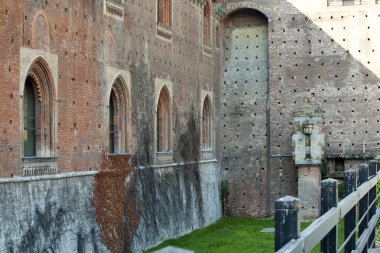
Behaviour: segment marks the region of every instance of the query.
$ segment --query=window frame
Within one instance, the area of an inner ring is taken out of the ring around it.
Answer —
[[[156,147],[157,153],[168,153],[172,151],[172,147],[171,126],[172,121],[171,116],[172,112],[171,107],[171,101],[170,92],[165,84],[160,90],[156,107]]]
[[[200,145],[200,151],[202,160],[211,160],[215,159],[215,120],[214,99],[214,95],[212,91],[202,89],[201,91],[199,103],[200,123],[200,142],[199,147]],[[208,140],[209,144],[206,148],[203,143],[204,137],[204,127],[203,123],[204,115],[204,108],[205,102],[208,98],[209,105],[209,109],[208,136]]]
[[[111,89],[109,93],[108,100],[108,154],[111,155],[129,154],[131,151],[131,136],[130,113],[130,97],[128,87],[122,75],[117,75],[112,83]]]
[[[125,0],[104,0],[103,3],[103,13],[104,15],[112,17],[123,22],[125,13],[124,9],[125,4]],[[116,13],[119,12],[120,12],[120,14]]]
[[[23,83],[23,87],[22,94],[24,95],[27,80],[30,80],[34,91],[35,103],[35,155],[25,157],[55,157],[55,151],[56,135],[55,128],[56,116],[55,112],[56,108],[54,83],[50,69],[47,62],[41,57],[37,57],[30,65]],[[22,109],[22,120],[23,118],[22,126],[24,129],[24,102],[25,98],[23,96]],[[24,145],[22,145],[22,153],[24,158],[25,150]],[[23,128],[23,137],[25,137],[25,131]]]
[[[212,137],[212,125],[213,127],[212,120],[213,111],[212,108],[212,103],[210,98],[207,94],[203,100],[202,113],[202,141],[201,145],[202,147],[202,151],[211,151],[213,150]]]
[[[173,38],[173,4],[174,4],[173,0],[157,0],[156,5],[156,25],[157,27],[156,32],[156,36],[161,39],[167,42],[172,42]],[[168,22],[163,22],[163,20],[160,20],[160,5],[161,1],[163,3],[167,2],[168,6],[163,6],[162,8],[166,7],[167,9],[168,15]]]
[[[203,44],[210,45],[211,45],[212,31],[212,5],[210,1],[211,0],[206,0],[204,5],[203,8],[203,14],[202,23],[203,33],[202,31],[203,37]],[[206,20],[207,18],[207,23],[205,22]]]
[[[157,24],[159,24],[163,26],[171,28],[173,23],[173,1],[171,0],[157,0]],[[160,11],[161,5],[162,3],[162,13]],[[160,18],[161,16],[162,15],[162,19]]]
[[[175,138],[175,132],[173,129],[173,103],[174,99],[173,92],[173,82],[168,79],[155,78],[154,98],[154,102],[152,110],[153,112],[153,132],[154,136],[153,143],[153,148],[154,152],[153,154],[154,158],[154,162],[158,165],[167,164],[173,164],[173,141]],[[157,112],[160,95],[163,88],[166,88],[169,100],[168,102],[169,110],[168,112],[169,118],[168,137],[170,138],[169,145],[168,149],[163,152],[159,151],[157,144],[158,133],[157,132],[158,117]]]

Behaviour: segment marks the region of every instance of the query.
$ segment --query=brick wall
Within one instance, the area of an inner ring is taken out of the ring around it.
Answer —
[[[249,110],[254,110],[261,99],[254,96],[244,96],[246,86],[227,82],[222,87],[222,122],[224,113],[244,112],[242,117],[233,116],[225,120],[232,123],[225,129],[221,124],[222,138],[226,135],[232,137],[221,146],[222,157],[234,157],[236,152],[246,159],[245,165],[235,161],[230,165],[222,159],[223,180],[228,180],[230,189],[230,212],[241,214],[264,214],[267,208],[266,203],[273,205],[274,200],[284,195],[297,195],[297,173],[292,157],[291,135],[296,132],[293,113],[306,107],[319,111],[322,119],[321,130],[326,136],[325,154],[329,161],[342,157],[346,159],[346,168],[355,167],[357,163],[370,159],[375,150],[368,150],[363,155],[362,150],[363,141],[370,142],[375,146],[379,146],[380,138],[380,99],[378,47],[377,34],[380,29],[373,24],[380,20],[380,6],[372,2],[367,5],[353,6],[327,7],[324,1],[316,1],[311,4],[300,1],[228,1],[226,12],[231,13],[237,9],[246,8],[258,9],[268,17],[269,67],[270,125],[258,124],[263,118],[256,119],[244,110],[248,105]],[[240,131],[235,125],[251,123],[250,131],[262,132],[269,131],[270,137],[270,167],[264,169],[259,178],[263,177],[263,182],[258,182],[253,175],[260,172],[260,166],[250,162],[260,150],[250,150],[260,142],[251,139],[251,144],[241,148],[242,141],[235,134]],[[226,21],[224,29],[225,51],[229,44],[240,45],[245,38],[227,38],[229,32]],[[237,94],[234,100],[230,102],[229,107],[223,107],[223,102]],[[255,84],[256,77],[250,77],[247,83]],[[234,70],[228,69],[223,78],[228,79],[229,72]],[[268,195],[268,183],[266,179],[270,179],[270,195]],[[248,92],[254,92],[256,88],[253,84]],[[239,77],[249,77],[243,73],[235,75]],[[251,208],[242,212],[242,206]],[[244,182],[236,179],[247,178]],[[253,59],[247,64],[255,64]],[[344,153],[342,143],[346,143]],[[248,172],[241,167],[250,168]],[[263,66],[258,62],[256,67]],[[229,90],[226,95],[223,90]],[[241,149],[235,150],[236,145]],[[224,65],[229,67],[228,62]]]
[[[174,83],[173,126],[175,134],[174,141],[174,153],[179,138],[187,129],[188,122],[191,117],[195,119],[198,133],[200,128],[199,102],[201,88],[218,93],[219,75],[219,61],[220,51],[212,47],[212,55],[203,54],[202,32],[202,6],[188,1],[175,2],[173,8],[172,37],[171,41],[156,36],[156,1],[129,1],[124,4],[124,20],[110,15],[104,15],[103,0],[78,2],[34,1],[24,1],[13,2],[1,1],[0,32],[7,35],[1,38],[3,68],[0,72],[1,87],[0,154],[0,177],[21,176],[20,165],[21,156],[20,147],[22,142],[20,113],[22,98],[19,90],[22,83],[20,69],[20,47],[47,52],[58,56],[58,86],[56,102],[58,106],[56,148],[59,172],[100,169],[101,153],[107,152],[108,136],[108,99],[104,95],[107,91],[105,71],[107,66],[131,72],[132,87],[131,96],[132,154],[136,153],[137,147],[154,152],[152,138],[143,143],[142,135],[153,133],[153,124],[140,119],[153,117],[154,103],[154,77],[170,80]],[[215,28],[218,22],[215,18],[212,24]],[[138,129],[149,129],[148,133]],[[177,155],[178,160],[183,159]]]

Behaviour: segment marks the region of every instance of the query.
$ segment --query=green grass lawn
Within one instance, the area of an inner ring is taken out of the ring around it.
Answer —
[[[216,223],[203,229],[200,229],[177,239],[169,240],[146,252],[151,252],[167,246],[174,246],[195,251],[197,253],[231,253],[238,252],[236,253],[254,252],[261,253],[274,252],[274,233],[265,233],[259,232],[265,228],[274,228],[274,219],[241,218],[239,217],[224,217]],[[339,240],[341,245],[343,234],[343,225],[340,224],[339,229]],[[310,223],[302,223],[301,228],[302,230],[307,227]],[[315,252],[319,252],[319,245],[312,251]]]

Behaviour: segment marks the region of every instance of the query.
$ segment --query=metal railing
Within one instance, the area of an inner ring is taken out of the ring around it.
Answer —
[[[359,167],[359,178],[356,170],[349,170],[345,172],[345,191],[346,197],[337,203],[337,180],[331,179],[326,179],[321,182],[321,216],[300,233],[299,206],[299,200],[293,197],[287,196],[276,201],[275,222],[276,226],[275,231],[275,248],[276,252],[309,252],[320,243],[321,247],[321,252],[367,252],[367,249],[375,247],[376,224],[380,216],[380,208],[375,209],[378,196],[376,193],[376,185],[380,179],[380,163],[371,160],[368,165],[364,164]],[[344,241],[338,249],[338,223],[344,218]]]

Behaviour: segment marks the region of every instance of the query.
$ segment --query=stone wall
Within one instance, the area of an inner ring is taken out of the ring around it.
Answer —
[[[0,215],[0,252],[124,252],[129,251],[140,252],[157,244],[164,240],[178,236],[213,223],[221,217],[221,210],[219,194],[219,171],[218,162],[211,161],[199,164],[175,165],[164,167],[142,168],[122,177],[122,186],[117,192],[126,192],[127,200],[123,210],[133,210],[135,217],[128,212],[123,212],[118,221],[112,221],[122,223],[122,234],[106,236],[122,238],[122,241],[111,241],[115,244],[109,245],[110,240],[101,235],[106,229],[106,224],[101,222],[97,208],[104,208],[104,205],[94,205],[102,195],[95,190],[94,183],[100,180],[96,172],[82,172],[52,176],[30,177],[14,179],[1,179],[0,184],[0,207],[2,211]],[[116,217],[120,210],[111,205],[106,206],[108,215]],[[129,237],[125,236],[130,230],[133,218],[137,218],[137,230]],[[110,189],[99,189],[105,193]]]
[[[266,185],[267,153],[267,143],[268,139],[267,124],[268,82],[269,78],[268,67],[268,21],[264,15],[256,11],[247,10],[234,13],[225,21],[225,60],[224,79],[221,92],[222,102],[221,112],[222,136],[222,152],[223,174],[229,181],[230,192],[228,204],[229,214],[240,215],[262,215],[265,210],[265,198],[255,198],[266,193]],[[238,203],[240,199],[245,199],[244,203]]]
[[[0,215],[0,251],[8,253],[15,252],[23,252],[27,253],[38,252],[109,252],[98,236],[99,228],[96,223],[95,216],[95,211],[92,206],[93,186],[93,180],[94,172],[84,172],[86,173],[69,174],[65,174],[57,176],[47,176],[13,179],[2,179],[0,182],[0,207],[2,211]]]
[[[131,247],[135,251],[139,251],[153,246],[168,238],[174,238],[213,223],[221,217],[221,205],[219,195],[219,170],[216,162],[206,162],[198,165],[194,164],[172,166],[161,168],[147,168],[134,172],[133,178],[146,180],[136,180],[136,197],[143,205],[141,208],[141,219]]]

